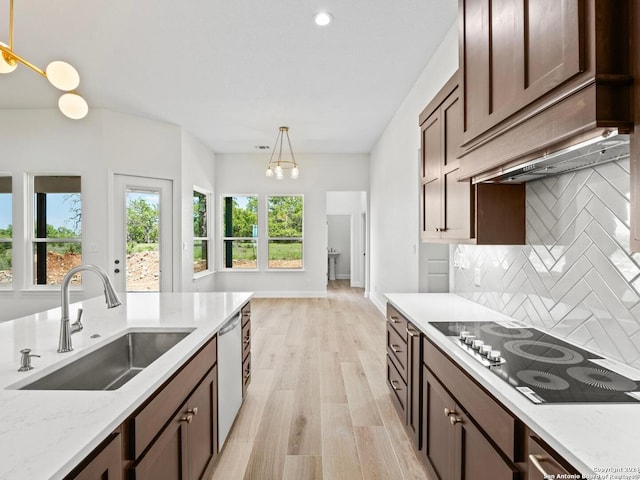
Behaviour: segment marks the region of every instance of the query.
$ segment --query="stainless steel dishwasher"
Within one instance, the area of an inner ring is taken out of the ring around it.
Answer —
[[[242,351],[241,326],[242,314],[240,313],[229,320],[222,326],[218,333],[217,355],[218,369],[218,436],[219,448],[222,448],[236,416],[242,403]]]

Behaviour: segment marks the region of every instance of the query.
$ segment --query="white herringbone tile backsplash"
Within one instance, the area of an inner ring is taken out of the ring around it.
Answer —
[[[454,257],[462,267],[454,267],[454,292],[467,298],[590,349],[640,369],[640,254],[631,254],[629,250],[630,230],[629,226],[630,190],[629,159],[571,173],[527,183],[527,246],[456,246]]]

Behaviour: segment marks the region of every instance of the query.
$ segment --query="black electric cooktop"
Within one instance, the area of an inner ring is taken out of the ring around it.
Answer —
[[[640,378],[631,379],[606,367],[608,361],[597,355],[533,328],[521,326],[515,323],[473,322],[432,322],[433,326],[498,376],[534,403],[617,403],[640,402]]]

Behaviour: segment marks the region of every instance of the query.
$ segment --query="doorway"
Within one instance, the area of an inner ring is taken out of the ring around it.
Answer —
[[[330,262],[329,249],[333,248],[340,251],[339,255],[335,257],[336,267],[336,280],[341,281],[347,281],[350,287],[363,288],[366,296],[366,281],[368,264],[366,260],[367,240],[367,191],[332,191],[327,193],[327,262]]]
[[[123,175],[116,174],[114,180],[114,272],[115,286],[118,291],[135,292],[167,292],[173,290],[172,253],[173,221],[173,210],[172,206],[173,190],[172,180]]]

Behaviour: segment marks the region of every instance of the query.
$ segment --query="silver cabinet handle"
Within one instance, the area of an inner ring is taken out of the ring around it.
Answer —
[[[461,418],[453,416],[450,416],[449,419],[452,426],[454,426],[458,423],[462,423],[463,421]]]
[[[545,471],[540,462],[546,460],[546,457],[543,455],[539,455],[530,454],[529,459],[531,462],[536,468],[545,478],[550,477],[550,475]]]
[[[193,419],[193,415],[190,414],[182,417],[181,417],[180,421],[183,422],[185,422],[189,424],[191,423]]]
[[[448,416],[455,415],[457,412],[454,410],[452,410],[448,408],[445,408],[444,411],[445,416],[450,417]]]
[[[402,351],[397,345],[393,344],[389,346],[391,347],[391,348],[394,352],[395,353],[400,353]]]
[[[397,386],[397,381],[393,380],[390,381],[390,382],[393,389],[396,391],[402,390],[403,389]]]
[[[391,321],[389,322],[396,324],[394,323],[399,323],[398,317],[394,316],[390,316],[389,320]]]
[[[414,337],[419,336],[419,333],[417,331],[407,328],[406,327],[406,332],[409,336]]]
[[[185,413],[194,415],[194,416],[198,414],[198,409],[199,408],[195,407],[191,409],[188,409]]]

